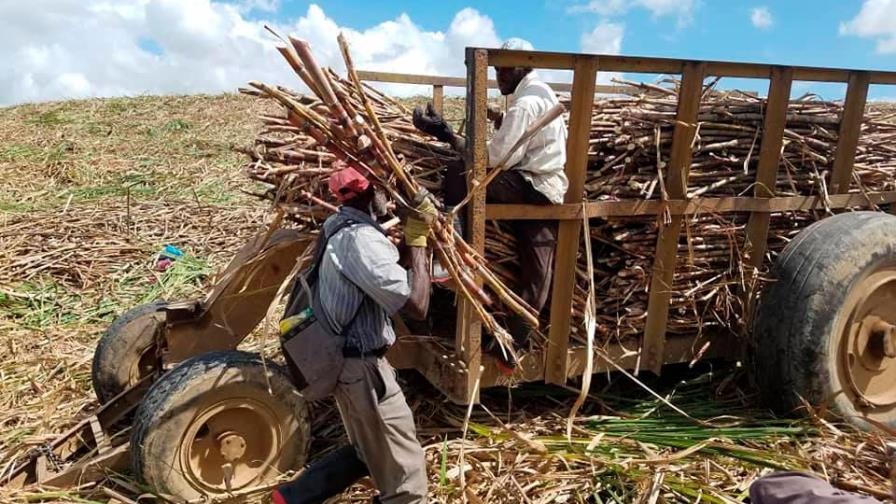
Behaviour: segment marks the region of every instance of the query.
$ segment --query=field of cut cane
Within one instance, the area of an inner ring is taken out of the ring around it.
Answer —
[[[237,95],[148,97],[51,103],[0,109],[0,346],[6,354],[0,362],[0,475],[17,459],[75,423],[97,405],[90,384],[90,365],[96,340],[116,315],[135,305],[160,298],[173,300],[198,295],[213,282],[214,274],[251,235],[263,229],[270,216],[264,203],[242,192],[257,189],[241,170],[245,158],[231,149],[251,142],[261,123],[255,119],[266,103]],[[577,391],[539,385],[485,392],[483,404],[470,410],[449,404],[413,372],[403,376],[427,454],[432,495],[436,502],[537,503],[560,502],[741,502],[751,482],[765,472],[780,469],[810,470],[842,487],[885,498],[890,489],[886,442],[896,440],[891,433],[859,433],[841,422],[822,420],[814,410],[805,419],[775,418],[758,404],[746,373],[739,367],[701,362],[693,369],[678,369],[642,385],[622,375],[596,377],[590,397],[569,426],[566,421]],[[126,473],[75,489],[28,488],[20,490],[0,489],[0,502],[110,502],[104,487],[144,503],[156,498]],[[325,405],[314,408],[313,458],[339,444],[342,436],[334,409]],[[168,244],[185,254],[164,272],[156,271],[157,255]],[[366,485],[356,485],[340,502],[365,502],[373,493]],[[250,338],[243,347],[275,355],[272,338]],[[448,116],[459,119],[463,114],[458,100],[447,100]]]

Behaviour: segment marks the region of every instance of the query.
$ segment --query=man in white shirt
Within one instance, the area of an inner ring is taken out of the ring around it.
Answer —
[[[512,167],[496,177],[486,189],[486,200],[491,203],[520,204],[562,204],[569,183],[565,174],[567,128],[562,118],[557,118],[542,129],[523,146],[512,154],[507,165]],[[559,102],[555,93],[531,68],[513,67],[506,68],[496,67],[497,82],[501,94],[509,97],[508,109],[503,115],[493,110],[488,111],[497,131],[488,144],[489,166],[493,167],[503,158],[529,125]],[[517,239],[517,251],[521,264],[520,296],[539,313],[545,306],[550,288],[557,227],[556,221],[536,220],[509,221]],[[418,129],[452,145],[455,150],[463,152],[465,148],[465,139],[454,134],[451,128],[429,103],[425,111],[419,107],[414,110],[413,122]],[[444,201],[447,208],[456,205],[467,195],[467,182],[463,164],[448,165],[444,181]],[[525,346],[531,329],[520,317],[510,316],[508,327],[517,346]],[[532,50],[531,43],[518,39],[510,39],[502,45],[502,49]],[[507,371],[512,371],[516,364],[496,348],[493,352],[505,366]]]

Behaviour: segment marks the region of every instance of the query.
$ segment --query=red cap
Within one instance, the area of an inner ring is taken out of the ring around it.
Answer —
[[[330,174],[328,182],[329,189],[336,198],[341,202],[348,201],[369,188],[370,182],[364,176],[355,169],[341,161],[336,161],[333,166],[337,170]]]

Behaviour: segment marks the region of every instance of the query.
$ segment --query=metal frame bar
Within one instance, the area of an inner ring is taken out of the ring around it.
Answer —
[[[467,48],[465,58],[467,69],[467,110],[466,137],[470,143],[466,155],[466,164],[470,181],[483,179],[486,174],[488,160],[486,146],[488,128],[487,115],[487,50]],[[478,392],[474,387],[480,372],[481,358],[481,323],[472,306],[462,297],[458,303],[455,346],[464,365],[465,371],[465,398],[471,401],[478,401]],[[485,242],[485,191],[479,191],[472,197],[467,209],[468,234],[467,238],[475,251],[484,256]]]

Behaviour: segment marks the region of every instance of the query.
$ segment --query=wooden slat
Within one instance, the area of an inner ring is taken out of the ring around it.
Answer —
[[[571,310],[581,224],[575,221],[564,221],[559,224],[552,291],[549,338],[545,362],[545,378],[548,383],[562,384],[566,382],[568,364],[567,360]],[[570,109],[569,132],[567,142],[567,158],[565,170],[570,185],[565,196],[565,203],[580,203],[583,197],[588,158],[588,150],[595,82],[598,63],[595,58],[584,58],[575,65]]]
[[[457,356],[427,336],[409,338],[397,344],[400,353],[413,357],[414,366],[437,389],[447,396],[449,400],[459,404],[465,404],[464,391],[465,367]],[[664,353],[664,361],[668,363],[680,363],[691,362],[704,341],[711,341],[713,345],[699,358],[706,359],[721,358],[731,360],[741,356],[742,340],[734,337],[728,330],[716,333],[704,333],[702,338],[695,334],[670,334]],[[509,378],[498,369],[496,359],[488,357],[483,359],[484,370],[481,377],[481,389],[498,386],[507,387],[521,383],[544,380],[545,349],[537,349],[522,355],[516,372]],[[638,365],[638,356],[631,353],[630,349],[638,344],[634,338],[619,342],[611,341],[602,349],[623,369],[635,369]],[[569,378],[583,374],[587,351],[582,345],[568,349],[567,356]],[[595,373],[616,370],[603,359],[595,358],[593,369]],[[389,355],[391,363],[393,358],[394,346]]]
[[[489,53],[489,64],[500,66],[527,66],[535,68],[571,69],[575,60],[586,56],[567,53],[503,50],[491,49]],[[588,55],[587,57],[600,58],[602,71],[632,72],[639,73],[677,73],[686,60],[646,57],[610,55]],[[705,75],[709,76],[755,78],[769,78],[774,65],[738,62],[705,61]],[[830,82],[847,82],[851,72],[861,71],[848,69],[796,66],[792,66],[794,80]],[[869,82],[875,84],[896,84],[896,72],[886,71],[865,71],[869,76]]]
[[[672,215],[667,225],[661,224],[657,241],[649,291],[648,307],[642,352],[644,367],[659,374],[663,363],[663,354],[670,301],[672,293],[671,289],[677,254],[677,244],[682,225],[682,215]],[[705,64],[697,62],[686,62],[682,69],[682,79],[670,157],[666,177],[666,189],[671,199],[682,199],[686,196],[687,182],[692,155],[692,145],[697,125],[697,118],[703,86]]]
[[[444,87],[441,85],[432,85],[432,101],[433,107],[437,113],[442,114],[443,112],[443,103]]]
[[[488,162],[487,153],[487,134],[488,130],[487,115],[487,50],[468,48],[466,52],[467,72],[467,127],[466,136],[467,142],[466,163],[468,175],[478,181],[485,177]],[[465,375],[466,381],[467,401],[479,401],[474,389],[475,380],[479,372],[481,359],[481,322],[473,309],[464,298],[458,303],[457,320],[456,347],[465,366],[468,371]],[[476,251],[484,256],[485,240],[485,191],[478,191],[472,198],[468,206],[467,230],[469,243]]]
[[[358,70],[358,76],[363,81],[369,81],[408,84],[429,85],[439,85],[447,87],[467,87],[467,79],[462,77],[455,77],[415,74],[408,74],[400,73]]]
[[[762,131],[762,140],[754,190],[754,196],[762,198],[774,197],[778,168],[780,161],[787,112],[792,84],[793,70],[786,67],[776,67],[772,70]],[[767,246],[767,240],[770,221],[770,214],[766,212],[752,212],[747,223],[744,248],[747,263],[754,268],[761,266]],[[746,286],[752,285],[751,279],[747,279]]]
[[[831,193],[847,193],[852,179],[852,171],[863,119],[869,83],[869,74],[865,72],[853,72],[850,76],[839,131],[839,137],[834,160],[831,179]]]
[[[806,211],[825,208],[825,201],[819,196],[790,196],[770,198],[742,197],[696,198],[689,200],[673,200],[665,202],[658,200],[629,200],[589,202],[585,204],[585,214],[589,218],[658,215],[667,208],[670,215],[686,215],[712,213]],[[487,206],[487,219],[499,220],[582,220],[582,204],[546,205],[526,205],[492,204]],[[896,191],[879,193],[855,194],[830,195],[828,208],[871,207],[896,201]]]
[[[427,85],[449,87],[466,87],[466,79],[458,77],[439,76],[385,72],[365,71],[358,71],[359,78],[364,81],[381,82],[404,84]],[[607,94],[631,94],[641,92],[638,88],[631,86],[607,85],[595,85],[595,92]],[[558,92],[568,92],[572,91],[572,85],[568,83],[549,82],[548,85]],[[497,89],[497,82],[493,80],[487,80],[488,89]]]

